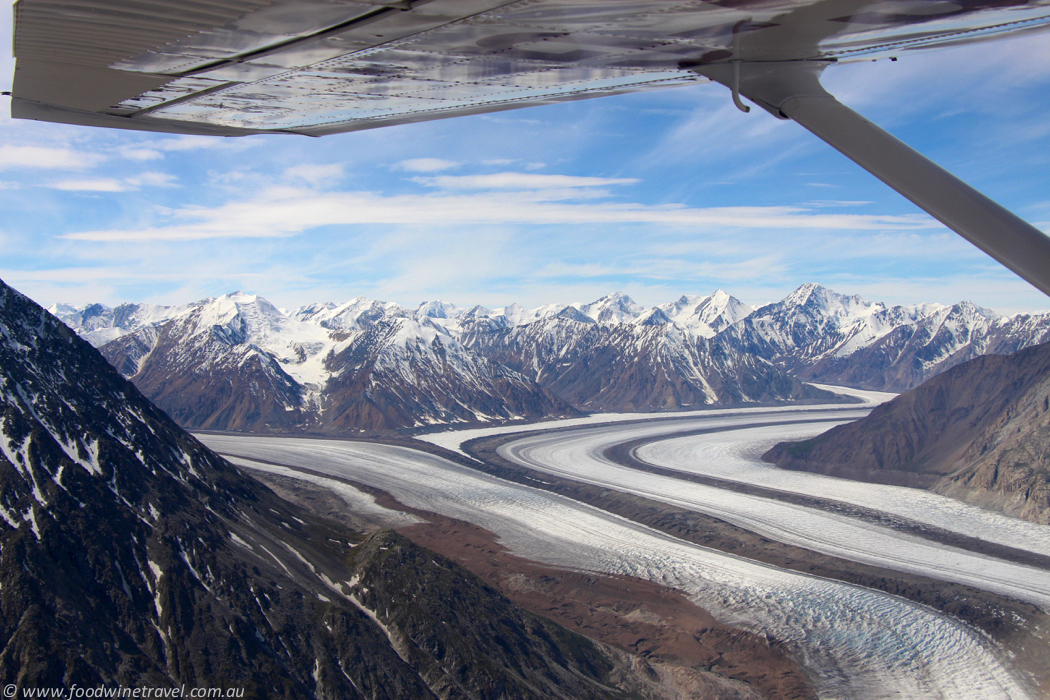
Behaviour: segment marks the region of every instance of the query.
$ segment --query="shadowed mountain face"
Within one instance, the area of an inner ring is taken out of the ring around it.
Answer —
[[[413,311],[360,298],[343,305],[312,305],[288,315],[258,296],[237,293],[203,301],[153,325],[146,325],[103,346],[100,351],[119,371],[185,428],[197,429],[341,434],[347,431],[378,431],[434,425],[576,415],[578,411],[644,411],[806,399],[835,401],[833,395],[801,384],[766,360],[714,344],[707,338],[746,312],[746,307],[722,292],[706,298],[690,297],[648,312],[620,293],[587,305],[543,308],[530,312],[509,307],[497,313],[476,308],[458,317],[450,304],[428,303]]]
[[[319,421],[326,431],[335,432],[350,429],[376,429],[485,420],[577,414],[571,406],[512,369],[475,353],[433,327],[429,328],[409,319],[383,319],[339,346],[326,359],[326,366],[332,370],[320,401],[321,410]]]
[[[350,305],[347,310],[323,308],[289,317],[259,297],[237,293],[205,301],[159,325],[143,327],[101,347],[103,355],[153,401],[186,428],[262,432],[339,432],[346,429],[387,430],[421,425],[575,414],[570,406],[510,369],[470,351],[428,317],[417,320],[377,304]]]
[[[245,697],[312,698],[621,698],[604,684],[614,672],[629,686],[631,673],[585,639],[520,610],[458,566],[385,530],[366,538],[336,524],[317,519],[286,502],[203,447],[145,399],[88,344],[26,297],[0,283],[0,636],[0,680],[23,687],[120,685],[245,688]]]
[[[924,487],[1045,524],[1050,524],[1050,344],[1043,344],[1008,356],[988,355],[963,363],[872,411],[866,418],[831,430],[806,442],[777,444],[762,458],[779,466],[877,482]]]
[[[621,324],[610,326],[579,322],[570,318],[556,317],[512,328],[464,335],[463,341],[468,347],[517,371],[577,407],[592,411],[627,411],[674,410],[712,405],[727,405],[794,400],[837,401],[835,395],[801,383],[766,361],[751,354],[727,352],[724,347],[681,330],[672,324]]]

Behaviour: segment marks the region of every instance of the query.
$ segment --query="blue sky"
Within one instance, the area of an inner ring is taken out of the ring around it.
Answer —
[[[177,137],[17,121],[0,119],[0,277],[43,304],[136,301],[177,304],[242,288],[286,307],[363,295],[410,305],[430,299],[493,306],[588,301],[618,289],[647,305],[721,288],[752,304],[777,300],[805,281],[888,303],[971,301],[1004,313],[1045,311],[1050,301],[795,124],[776,120],[760,110],[737,112],[724,88],[712,84],[311,139],[284,135],[238,138]],[[823,83],[843,101],[1043,230],[1050,224],[1050,33],[828,69]],[[0,85],[9,90],[13,60],[0,59]],[[10,37],[10,14],[4,15],[0,36]]]

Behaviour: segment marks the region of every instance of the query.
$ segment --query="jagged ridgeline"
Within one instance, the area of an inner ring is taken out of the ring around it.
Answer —
[[[989,353],[1010,353],[1050,339],[1050,314],[1006,317],[968,303],[888,306],[806,283],[780,301],[755,309],[720,290],[706,297],[690,296],[646,309],[619,292],[587,304],[553,304],[529,310],[516,304],[495,309],[426,302],[413,309],[359,297],[341,305],[322,303],[282,312],[260,296],[236,293],[177,307],[127,304],[116,307],[54,305],[50,310],[98,347],[114,366],[184,427],[221,430],[342,433],[573,415],[577,412],[682,410],[700,407],[836,400],[832,395],[802,382],[815,381],[876,390],[903,391],[964,361]]]
[[[21,687],[177,686],[245,689],[244,698],[620,698],[632,692],[631,670],[587,640],[517,608],[460,567],[385,530],[367,538],[331,522],[319,520],[283,500],[203,447],[148,401],[93,348],[41,307],[0,282],[0,519],[0,678]]]

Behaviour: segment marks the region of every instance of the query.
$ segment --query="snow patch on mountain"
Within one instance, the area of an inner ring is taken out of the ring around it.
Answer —
[[[158,325],[192,307],[191,304],[171,306],[126,303],[113,308],[100,304],[75,305],[59,303],[49,306],[47,311],[75,330],[82,337],[97,348],[105,344],[142,328]]]
[[[752,312],[753,308],[721,290],[717,290],[706,298],[693,295],[684,295],[676,301],[660,305],[653,308],[661,310],[670,321],[701,337],[710,338],[730,326],[745,318]]]

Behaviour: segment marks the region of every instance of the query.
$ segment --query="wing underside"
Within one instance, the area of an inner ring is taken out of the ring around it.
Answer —
[[[706,64],[734,60],[851,60],[1041,27],[1050,19],[1050,8],[1043,2],[991,0],[861,2],[857,0],[521,0],[179,0],[19,0],[15,5],[15,75],[12,112],[16,117],[130,129],[229,135],[278,132],[318,135],[706,81],[692,69]]]

